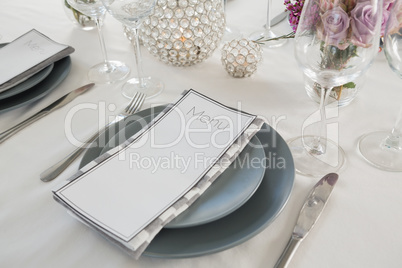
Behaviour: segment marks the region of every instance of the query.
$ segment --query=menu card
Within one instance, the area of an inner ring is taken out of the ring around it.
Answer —
[[[50,39],[36,30],[34,29],[23,35],[4,47],[0,48],[0,92],[8,89],[20,83],[41,70],[50,64],[70,54],[75,50],[72,47],[58,43]]]
[[[93,227],[123,243],[134,239],[146,227],[156,219],[165,213],[181,198],[185,195],[195,195],[194,186],[202,179],[211,175],[205,176],[229,149],[233,149],[233,144],[255,120],[256,116],[231,109],[193,90],[190,90],[139,133],[130,138],[124,146],[110,151],[85,167],[73,178],[54,192],[55,199],[70,209],[80,218]]]

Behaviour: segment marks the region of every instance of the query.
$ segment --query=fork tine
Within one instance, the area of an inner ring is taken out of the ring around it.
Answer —
[[[129,110],[131,106],[132,106],[136,99],[136,95],[134,95],[127,106],[125,107],[124,112],[127,113],[128,113]]]
[[[139,96],[139,92],[136,92],[136,93],[130,101],[130,103],[126,106],[125,111],[126,113],[130,114],[133,108],[136,104],[136,103],[138,100]]]
[[[142,101],[141,100],[144,94],[143,93],[139,93],[138,96],[137,100],[130,111],[131,114],[135,113],[140,107],[142,103]]]
[[[131,106],[128,111],[128,114],[132,114],[139,110],[141,107],[145,99],[146,95],[144,93],[138,92],[137,91],[136,98],[135,102]]]
[[[133,112],[135,112],[139,110],[143,104],[145,100],[146,96],[146,95],[145,93],[141,93],[141,95],[138,102],[137,106]]]

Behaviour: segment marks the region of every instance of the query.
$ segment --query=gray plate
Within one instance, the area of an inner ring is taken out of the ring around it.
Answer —
[[[51,72],[47,77],[37,84],[29,89],[23,92],[2,100],[0,100],[0,112],[3,112],[14,109],[33,102],[43,97],[58,86],[67,76],[71,68],[71,61],[70,56],[68,56],[54,63],[54,66]]]
[[[41,70],[24,81],[4,91],[0,92],[0,100],[13,96],[31,88],[46,78],[51,72],[54,66],[54,64],[53,63]],[[2,46],[0,43],[0,47]]]
[[[281,136],[273,129],[269,126],[265,124],[257,136],[264,148],[266,159],[266,168],[263,180],[254,195],[242,206],[232,213],[218,220],[202,225],[188,228],[170,229],[163,229],[152,241],[145,251],[143,255],[151,257],[168,258],[174,258],[195,257],[218,252],[233,247],[242,243],[256,235],[273,222],[280,213],[287,202],[293,186],[295,172],[293,159],[288,146]],[[113,126],[107,133],[103,133],[96,141],[108,140],[111,132],[117,133],[119,126],[127,124],[127,122]],[[138,118],[131,121],[134,121],[150,114],[150,110],[144,110],[137,114]],[[87,150],[94,152],[99,151],[98,156],[104,146],[96,146]],[[92,159],[87,153],[82,160],[81,164],[90,162]],[[163,110],[163,106],[153,107],[152,114],[157,113]],[[281,166],[282,162],[286,166]]]
[[[179,228],[196,226],[217,220],[231,213],[245,203],[254,193],[260,184],[266,170],[260,165],[253,166],[251,161],[262,161],[265,157],[264,151],[257,137],[253,137],[250,143],[244,149],[234,163],[207,189],[205,193],[186,210],[164,227],[167,228]],[[144,127],[141,122],[135,121],[128,125],[111,138],[101,153],[102,154],[121,144]],[[92,157],[96,159],[97,155]]]

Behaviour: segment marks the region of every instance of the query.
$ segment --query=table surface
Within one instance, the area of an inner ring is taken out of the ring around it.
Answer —
[[[100,118],[110,118],[129,101],[120,94],[121,83],[108,85],[98,85],[66,106],[46,116],[0,145],[0,267],[233,267],[273,267],[287,242],[304,199],[317,179],[297,174],[289,201],[277,219],[259,234],[242,244],[222,252],[195,258],[168,260],[145,257],[135,260],[67,214],[65,209],[53,200],[51,190],[74,173],[79,161],[75,162],[54,181],[45,184],[38,179],[40,173],[75,148],[71,141],[71,135],[82,141],[104,123]],[[354,102],[339,109],[339,115],[331,122],[337,125],[339,141],[347,156],[346,167],[339,172],[340,177],[327,206],[313,230],[300,246],[288,267],[401,267],[402,234],[399,230],[402,223],[402,174],[382,171],[371,166],[358,154],[357,145],[359,137],[366,132],[391,128],[401,105],[402,95],[401,80],[390,70],[383,53],[379,53],[367,74],[365,85]],[[165,88],[162,94],[146,102],[143,108],[174,101],[183,90],[192,88],[230,106],[239,107],[248,112],[264,116],[285,140],[300,135],[305,119],[317,110],[317,104],[308,98],[303,85],[303,77],[294,57],[292,40],[282,47],[274,49],[264,49],[263,61],[251,78],[237,79],[228,76],[221,63],[219,49],[203,63],[189,67],[181,68],[166,65],[143,49],[144,72],[164,80]],[[0,113],[0,131],[7,129],[30,116],[66,93],[88,82],[85,74],[89,68],[102,60],[96,30],[84,31],[75,26],[65,14],[60,0],[22,1],[2,0],[0,12],[0,43],[9,42],[33,28],[59,42],[73,46],[77,50],[71,55],[72,65],[70,74],[58,87],[44,98],[34,103],[11,111]],[[227,21],[229,26],[236,27],[246,36],[255,30],[260,29],[265,22],[267,4],[262,1],[232,0],[227,3]],[[133,49],[124,35],[121,24],[108,15],[103,29],[109,58],[124,61],[132,68],[132,76],[136,74]],[[285,9],[281,0],[275,0],[273,6],[274,15]],[[285,32],[291,28],[284,22],[275,28]]]

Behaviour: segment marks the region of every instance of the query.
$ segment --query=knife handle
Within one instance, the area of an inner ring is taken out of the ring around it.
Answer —
[[[295,252],[299,245],[302,240],[301,238],[294,236],[292,236],[288,242],[282,254],[275,265],[274,268],[286,268],[288,265]]]
[[[83,145],[77,148],[72,152],[64,158],[46,170],[40,174],[40,179],[44,182],[48,182],[54,179],[59,175],[77,158],[83,151],[87,149],[87,146],[99,136],[99,132],[97,132],[87,140],[85,142]]]
[[[25,120],[11,128],[1,133],[0,134],[0,143],[4,142],[7,139],[13,135],[27,126],[33,123],[39,119],[45,116],[48,112],[46,110],[42,110]]]

